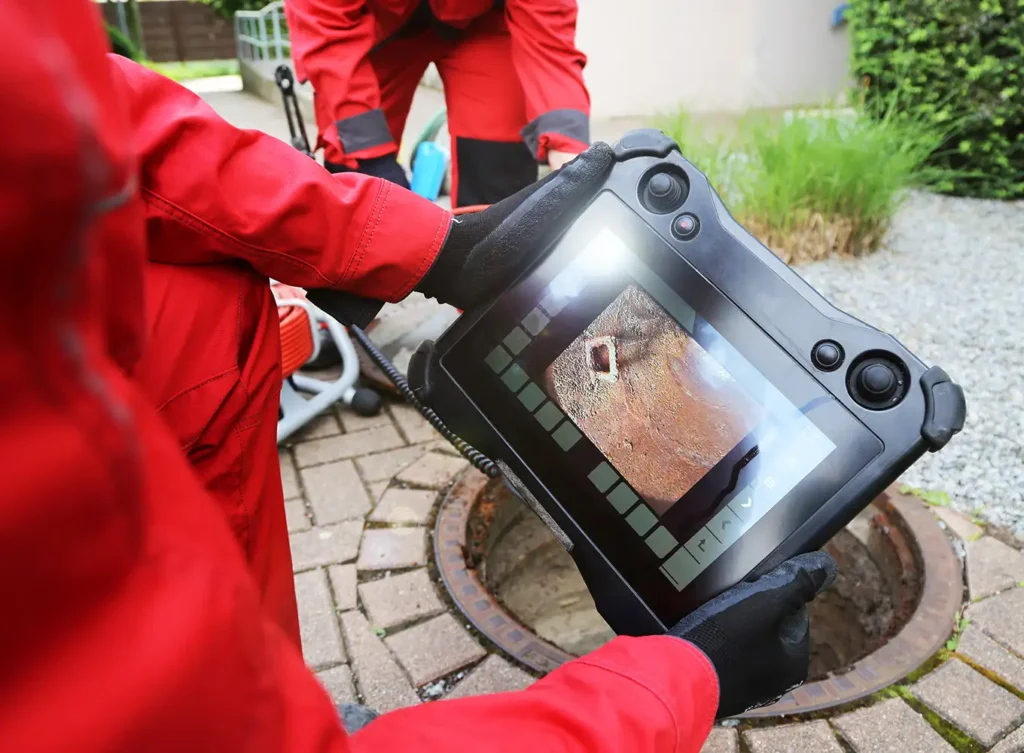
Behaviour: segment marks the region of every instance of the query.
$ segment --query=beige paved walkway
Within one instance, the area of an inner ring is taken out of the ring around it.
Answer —
[[[390,402],[381,416],[367,419],[342,410],[323,417],[281,452],[305,657],[337,700],[359,700],[383,711],[439,698],[518,689],[530,684],[532,677],[475,641],[458,613],[446,611],[441,585],[431,581],[427,567],[432,553],[429,523],[442,493],[467,466],[409,406]],[[706,752],[737,752],[741,737],[751,753],[843,750],[836,736],[857,753],[924,753],[992,749],[1000,753],[1023,753],[1024,744],[1024,556],[949,509],[937,509],[965,555],[969,600],[966,628],[940,667],[912,684],[896,686],[880,703],[825,720],[752,730],[720,729],[709,740]]]

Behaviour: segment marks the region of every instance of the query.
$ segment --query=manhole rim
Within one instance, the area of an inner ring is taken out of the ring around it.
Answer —
[[[874,499],[875,506],[894,516],[909,534],[910,544],[919,562],[922,585],[920,600],[904,627],[885,644],[853,664],[847,671],[797,688],[772,705],[747,712],[738,718],[753,719],[804,714],[853,703],[896,683],[929,661],[945,644],[956,626],[956,617],[964,602],[963,568],[951,542],[933,515],[918,498],[901,493],[895,483]],[[461,476],[441,501],[434,527],[433,546],[434,563],[450,598],[463,616],[488,640],[518,662],[543,674],[576,657],[535,634],[499,603],[466,562],[467,526],[473,505],[490,479],[471,469]]]

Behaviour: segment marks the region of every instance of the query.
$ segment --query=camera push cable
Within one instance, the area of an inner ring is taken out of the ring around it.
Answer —
[[[495,463],[450,430],[433,410],[419,401],[405,378],[370,339],[362,329],[350,324],[348,329],[372,360],[386,375],[406,400],[420,412],[433,428],[437,431],[476,468],[492,478],[500,476],[500,470]]]

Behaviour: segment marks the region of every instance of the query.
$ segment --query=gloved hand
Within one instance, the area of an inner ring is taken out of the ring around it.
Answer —
[[[612,150],[606,143],[596,143],[570,162],[541,181],[525,188],[485,210],[454,218],[449,234],[432,267],[416,287],[419,292],[461,309],[468,309],[492,296],[542,251],[576,216],[577,210],[591,199],[603,183],[614,162]]]
[[[741,583],[700,607],[670,630],[669,634],[689,641],[707,655],[717,672],[720,688],[719,708],[716,718],[724,718],[773,701],[807,679],[810,657],[808,605],[818,594],[831,587],[838,572],[833,557],[823,552],[814,552],[792,558],[771,572],[754,581]]]
[[[358,168],[353,168],[343,165],[325,161],[325,168],[332,173],[356,172],[367,175],[384,179],[396,184],[406,189],[410,187],[405,171],[399,164],[395,152],[378,157],[358,160]]]

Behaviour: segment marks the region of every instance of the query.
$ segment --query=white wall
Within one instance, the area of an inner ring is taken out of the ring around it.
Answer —
[[[646,116],[683,106],[692,112],[727,112],[752,108],[826,103],[841,94],[847,83],[847,36],[845,27],[831,28],[831,13],[840,0],[579,0],[578,45],[590,59],[585,71],[595,118]]]

